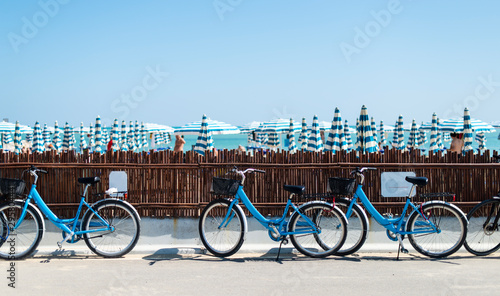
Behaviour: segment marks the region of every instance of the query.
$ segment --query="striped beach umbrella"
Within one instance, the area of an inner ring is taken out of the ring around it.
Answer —
[[[256,129],[256,131],[270,134],[273,133],[288,133],[290,129],[290,126],[289,119],[285,119],[279,118],[281,119],[275,119],[270,121],[264,122]],[[294,132],[298,132],[301,130],[301,126],[297,123],[294,123],[293,130],[294,128]]]
[[[135,124],[135,140],[135,149],[140,149],[142,146],[142,136],[139,124],[139,123],[136,119]]]
[[[380,121],[380,125],[379,129],[380,135],[380,142],[384,147],[387,143],[386,136],[385,134],[386,132],[385,130],[383,121]]]
[[[405,150],[406,144],[405,146],[404,139],[404,133],[403,120],[403,116],[401,115],[399,115],[397,123],[397,131],[398,139],[396,148],[399,150]]]
[[[20,153],[22,148],[21,137],[20,126],[19,121],[16,121],[14,136],[14,144],[15,150],[13,151],[17,154],[19,154]]]
[[[148,143],[148,134],[145,128],[144,123],[141,123],[141,148],[145,148],[149,146]]]
[[[441,132],[446,132],[450,133],[454,132],[463,133],[464,131],[464,117],[460,118],[454,118],[442,120],[438,126],[438,127]],[[491,132],[495,132],[497,130],[493,126],[487,123],[480,120],[470,118],[470,125],[472,132],[483,132],[487,133]]]
[[[473,150],[472,145],[473,139],[471,122],[470,113],[467,107],[466,109],[465,107],[464,112],[463,125],[464,137],[463,142],[464,140],[464,147],[463,151],[466,152],[472,150]]]
[[[155,146],[159,146],[164,143],[164,141],[162,133],[158,132],[155,132],[154,135],[154,140]]]
[[[342,119],[341,117],[340,110],[336,107],[334,114],[334,118],[332,122],[331,128],[325,144],[325,151],[331,151],[334,153],[342,149],[347,150],[347,144],[345,139],[344,130],[342,123]]]
[[[377,151],[377,143],[373,140],[372,130],[369,118],[367,109],[365,105],[363,105],[361,111],[359,119],[358,133],[357,140],[358,144],[357,147],[357,151],[364,153],[365,152],[372,153]]]
[[[56,122],[55,120],[54,129],[53,143],[54,149],[58,152],[60,152],[62,147],[61,131],[60,131],[57,120]]]
[[[300,149],[302,150],[306,150],[307,148],[307,144],[309,135],[308,134],[308,130],[306,120],[305,118],[302,118],[301,133],[299,137],[298,141],[300,145]]]
[[[427,136],[426,137],[426,132],[422,126],[418,129],[419,135],[419,145],[421,146],[427,143],[428,143]],[[423,122],[422,123],[423,125]]]
[[[70,141],[69,150],[74,150],[76,146],[76,141],[75,137],[74,128],[73,126],[70,126]]]
[[[212,135],[227,134],[239,134],[241,130],[235,126],[222,122],[210,119],[207,116],[206,123],[208,128],[211,132]],[[187,124],[175,130],[175,134],[188,135],[198,135],[201,129],[202,121],[196,121]]]
[[[371,125],[373,140],[377,143],[378,143],[377,132],[376,125],[375,121],[373,117],[371,117]]]
[[[42,133],[44,145],[44,147],[48,147],[48,145],[50,145],[52,141],[51,138],[51,134],[47,125],[48,124],[44,124],[43,133]]]
[[[13,140],[10,132],[3,132],[3,145],[13,144]]]
[[[85,134],[83,122],[81,122],[80,127],[80,149],[83,153],[83,150],[87,149],[88,146],[85,138]]]
[[[268,134],[268,140],[266,145],[270,148],[275,149],[279,148],[281,144],[280,139],[280,138],[279,134],[275,132],[272,132]]]
[[[89,127],[89,135],[88,133],[89,141],[89,149],[93,152],[95,148],[95,132],[94,128],[92,124],[90,124]]]
[[[127,135],[127,139],[128,147],[130,151],[134,151],[137,148],[135,140],[135,132],[134,125],[132,121],[130,121],[128,134]]]
[[[115,118],[112,129],[112,138],[111,136],[112,143],[112,147],[113,151],[117,151],[120,150],[120,146],[119,139],[120,137],[119,132],[118,119]]]
[[[351,131],[350,133],[349,127],[348,120],[345,120],[344,127],[344,133],[346,141],[346,149],[348,152],[352,150],[353,149],[353,145],[351,135]]]
[[[475,137],[475,141],[478,142],[479,146],[478,149],[481,151],[485,151],[486,149],[486,140],[485,133],[481,132],[477,132]]]
[[[164,140],[164,144],[169,144],[171,142],[170,137],[170,133],[164,132],[162,132],[162,133]]]
[[[320,129],[319,131],[318,117],[314,114],[313,121],[311,131],[311,133],[308,140],[307,147],[307,151],[316,152],[321,152],[324,148],[322,139],[321,138]]]
[[[407,149],[416,149],[419,145],[419,137],[417,129],[417,127],[415,119],[413,119],[411,127],[410,134],[407,145]]]
[[[33,140],[35,131],[34,128],[32,133],[27,133],[25,139],[25,140],[27,143],[27,144],[32,146],[33,144]]]
[[[205,151],[209,150],[213,150],[214,147],[212,135],[208,125],[208,120],[205,114],[204,114],[202,118],[202,119],[198,136],[194,149],[194,151],[202,155],[205,155]]]
[[[95,141],[94,152],[101,153],[102,151],[102,129],[100,116],[97,116],[95,126]]]
[[[120,147],[122,151],[128,151],[129,147],[127,141],[127,135],[126,124],[125,120],[122,121],[121,130],[121,143]]]
[[[438,145],[438,134],[437,117],[436,113],[433,113],[432,118],[431,126],[430,143],[429,151],[436,152],[440,150],[440,149]]]
[[[446,142],[450,142],[451,140],[450,133],[445,132],[444,134],[443,132],[443,141]]]
[[[104,123],[102,126],[102,140],[103,150],[107,150],[107,146],[110,140],[110,137],[109,130]]]
[[[32,151],[34,152],[38,152],[40,153],[44,151],[43,139],[39,122],[37,121],[35,124],[33,138],[33,142]]]
[[[62,147],[63,151],[65,151],[69,150],[71,138],[71,134],[70,129],[68,122],[66,122],[65,125],[64,130]]]
[[[398,120],[396,120],[395,127],[395,129],[393,131],[393,137],[392,144],[393,148],[396,148],[397,150],[398,146],[399,139],[398,132]]]
[[[297,147],[295,141],[294,130],[294,123],[292,118],[290,118],[290,127],[288,135],[289,146],[288,148],[291,153],[295,153],[297,151]]]

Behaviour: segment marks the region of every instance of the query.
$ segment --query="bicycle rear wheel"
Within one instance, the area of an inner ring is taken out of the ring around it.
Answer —
[[[421,211],[414,211],[409,218],[407,224],[408,232],[417,232],[407,235],[412,246],[419,252],[424,255],[435,258],[439,258],[448,256],[456,252],[463,244],[465,240],[467,232],[467,221],[465,215],[456,207],[444,202],[434,201],[423,205]],[[437,231],[433,231],[433,226],[437,227]]]
[[[203,210],[199,220],[199,232],[201,240],[207,250],[216,256],[221,257],[226,257],[234,254],[240,249],[244,240],[245,222],[242,211],[233,206],[229,212],[229,209],[231,202],[225,199],[216,199],[209,203]]]
[[[341,211],[326,202],[314,202],[305,205],[299,208],[300,214],[296,211],[289,220],[289,229],[291,242],[298,251],[307,256],[318,258],[329,256],[339,250],[346,239],[347,231],[347,223],[345,217]],[[319,232],[316,232],[311,222],[315,224]]]
[[[467,237],[464,245],[467,250],[471,253],[478,256],[484,256],[492,253],[496,251],[500,248],[500,237],[499,224],[494,222],[496,218],[500,213],[500,199],[490,199],[484,201],[477,205],[468,213],[467,217],[469,221]]]
[[[345,242],[339,250],[335,252],[335,255],[346,256],[354,253],[360,249],[364,244],[367,238],[367,235],[369,222],[365,212],[358,204],[353,204],[351,213],[349,217],[346,216],[347,220],[347,234]],[[351,202],[352,201],[345,199],[336,199],[334,204],[345,214]]]
[[[38,210],[33,205],[28,204],[25,217],[16,229],[12,229],[18,222],[23,210],[25,203],[17,200],[0,205],[0,219],[1,223],[0,246],[0,258],[5,259],[22,259],[33,253],[39,244],[43,236],[44,226],[44,222]]]
[[[82,220],[82,231],[95,231],[83,234],[85,242],[91,251],[101,256],[109,258],[120,257],[128,253],[135,247],[140,235],[140,219],[136,212],[129,204],[119,200],[106,200],[99,203],[94,206],[95,213],[90,210],[85,215]],[[98,230],[107,228],[108,225],[112,230]]]

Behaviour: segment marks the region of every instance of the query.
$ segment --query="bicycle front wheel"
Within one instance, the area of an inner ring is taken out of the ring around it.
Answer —
[[[85,242],[91,251],[98,255],[109,258],[120,257],[128,253],[135,247],[140,235],[140,228],[139,217],[133,208],[129,204],[119,200],[106,200],[97,204],[93,208],[95,212],[89,210],[82,220],[82,231],[91,231],[83,234]]]
[[[207,250],[216,256],[221,257],[226,257],[234,254],[240,249],[244,241],[245,221],[242,212],[234,206],[229,210],[231,202],[225,199],[216,199],[209,203],[203,210],[199,220],[199,232],[201,240]]]
[[[496,251],[500,248],[500,234],[498,221],[495,221],[500,213],[500,199],[490,199],[485,201],[484,201],[474,207],[467,216],[469,221],[467,237],[464,245],[467,250],[471,253],[478,256],[484,256],[492,253]]]
[[[5,259],[22,259],[32,254],[39,244],[43,236],[44,226],[43,219],[38,211],[33,205],[29,204],[27,208],[25,216],[16,229],[13,229],[18,222],[22,214],[25,203],[17,200],[0,205],[0,221],[1,225],[0,236],[0,258]]]
[[[346,238],[347,232],[347,223],[345,217],[340,210],[330,204],[321,202],[315,202],[305,205],[299,208],[299,212],[294,213],[289,222],[289,229],[291,242],[298,251],[307,256],[318,258],[325,257],[333,254],[340,249]]]
[[[422,206],[421,210],[413,212],[409,218],[407,228],[410,233],[408,237],[411,244],[418,252],[424,255],[435,258],[439,258],[448,256],[456,252],[463,244],[465,240],[467,232],[467,219],[461,210],[447,203],[441,202],[430,202]]]
[[[347,224],[347,234],[345,242],[339,250],[335,252],[335,255],[344,256],[352,254],[359,250],[364,244],[367,238],[367,236],[369,221],[363,209],[357,204],[353,204],[351,213],[348,217],[346,214]],[[350,200],[344,199],[336,199],[335,204],[342,212],[346,213],[351,202]]]

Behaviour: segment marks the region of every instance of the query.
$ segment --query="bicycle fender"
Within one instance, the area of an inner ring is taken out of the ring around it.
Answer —
[[[109,201],[119,201],[125,204],[131,208],[137,216],[139,219],[140,222],[141,220],[141,218],[136,209],[128,202],[121,199],[115,198],[105,198],[107,199],[102,199],[98,201],[91,205],[92,209],[93,208],[101,204],[102,203]],[[87,209],[82,217],[85,217],[90,210],[91,209]]]
[[[446,204],[458,211],[458,212],[462,214],[462,215],[465,219],[468,225],[469,222],[466,215],[465,214],[460,208],[455,205],[444,201],[437,200],[433,200],[431,201],[423,202],[422,207],[428,204]]]

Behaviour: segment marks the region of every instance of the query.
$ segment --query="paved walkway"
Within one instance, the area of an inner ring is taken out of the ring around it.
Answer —
[[[416,254],[404,255],[397,262],[395,253],[362,253],[355,256],[313,259],[293,254],[286,254],[280,262],[275,261],[275,254],[238,254],[227,259],[222,259],[203,254],[181,255],[170,254],[130,255],[117,259],[105,259],[90,255],[64,255],[36,256],[27,260],[15,262],[15,289],[7,286],[10,282],[7,278],[11,262],[0,260],[0,270],[4,273],[0,281],[0,295],[6,295],[205,295],[391,295],[496,295],[500,287],[498,276],[500,257],[494,254],[487,257],[477,257],[463,253],[449,258],[439,260],[426,258]]]

